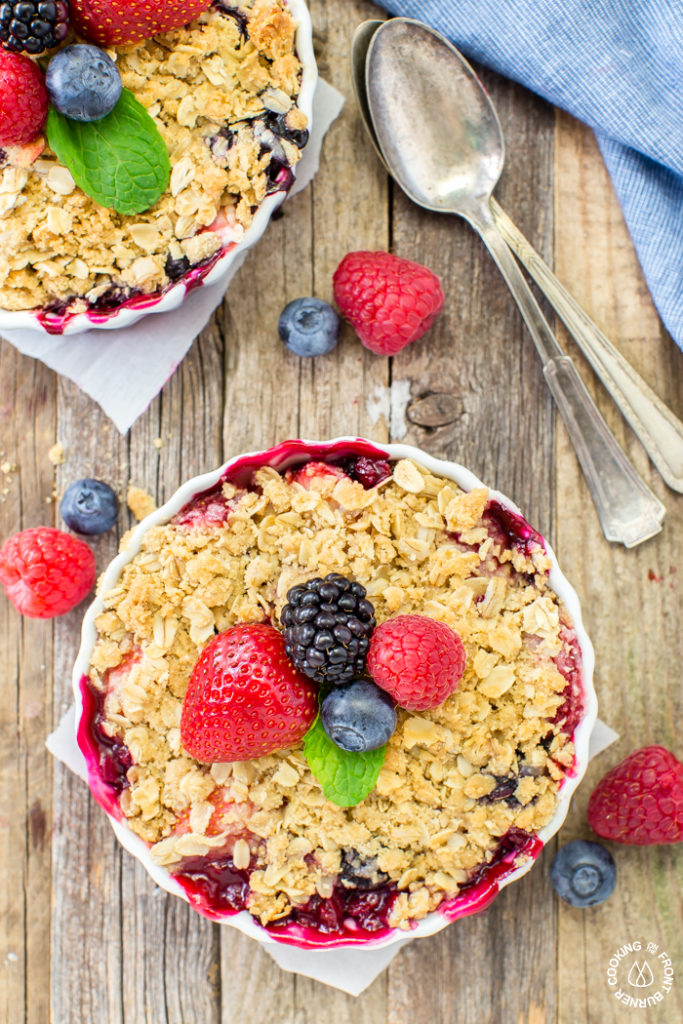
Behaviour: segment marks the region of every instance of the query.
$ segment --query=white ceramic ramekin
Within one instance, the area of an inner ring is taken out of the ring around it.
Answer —
[[[120,329],[131,325],[150,314],[167,312],[179,307],[191,289],[200,286],[214,284],[227,279],[236,262],[263,234],[272,215],[288,195],[283,191],[268,195],[257,211],[251,224],[240,241],[229,243],[206,275],[188,282],[181,279],[169,286],[161,293],[149,296],[139,296],[111,312],[93,310],[66,316],[63,325],[56,321],[47,326],[36,311],[9,311],[0,309],[0,330],[30,329],[46,335],[71,335],[93,330]],[[296,39],[296,51],[302,66],[302,80],[297,105],[308,118],[309,131],[312,125],[313,99],[318,76],[313,47],[311,19],[305,0],[285,0],[297,24]]]
[[[465,898],[457,897],[418,922],[412,930],[390,929],[370,938],[366,934],[360,939],[326,935],[316,942],[284,929],[276,934],[263,928],[247,911],[236,912],[219,919],[263,943],[281,943],[307,948],[332,948],[340,946],[382,947],[412,937],[432,935],[459,917],[485,909],[501,888],[526,874],[546,842],[558,831],[566,816],[572,795],[584,775],[588,761],[589,740],[597,715],[597,701],[592,680],[594,661],[593,648],[583,626],[578,597],[560,569],[552,549],[544,542],[551,565],[549,583],[569,613],[581,652],[582,662],[583,714],[574,734],[575,763],[562,782],[557,809],[551,821],[542,829],[526,863],[518,867],[501,865],[501,873],[470,891]],[[434,474],[453,480],[466,492],[485,485],[471,472],[459,464],[438,460],[418,449],[400,444],[385,445],[350,437],[341,437],[327,442],[287,441],[269,450],[237,456],[212,472],[193,478],[180,487],[168,502],[149,516],[135,528],[124,552],[112,561],[100,581],[99,595],[115,586],[125,566],[140,550],[144,535],[152,527],[167,522],[194,497],[215,487],[229,469],[233,480],[237,471],[243,467],[245,484],[252,470],[265,464],[281,470],[314,459],[338,458],[350,454],[367,454],[390,459],[412,458]],[[127,827],[109,789],[102,782],[95,764],[88,762],[89,784],[94,796],[107,812],[118,839],[127,850],[139,859],[157,884],[165,890],[186,900],[187,895],[168,870],[153,863],[147,845]],[[98,596],[88,610],[83,621],[81,646],[74,669],[73,682],[76,704],[77,733],[84,727],[81,679],[87,674],[96,637],[95,620],[103,609],[102,597]],[[489,497],[517,516],[521,516],[519,509],[505,496],[491,489]]]

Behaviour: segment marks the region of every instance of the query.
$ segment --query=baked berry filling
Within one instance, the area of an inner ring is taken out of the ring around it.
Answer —
[[[341,464],[343,468],[353,480],[357,480],[367,489],[373,488],[391,477],[391,466],[387,459],[375,459],[363,455],[344,460]]]
[[[84,719],[88,724],[88,729],[93,748],[97,751],[97,760],[99,772],[102,780],[118,796],[129,785],[126,774],[133,763],[132,755],[120,736],[109,734],[103,726],[106,720],[105,707],[106,693],[95,689],[87,677],[83,677],[82,689],[84,710]]]
[[[223,492],[222,485],[218,486],[204,493],[196,496],[173,517],[172,521],[175,525],[196,528],[200,527],[213,528],[225,525],[229,519],[230,511],[234,504],[234,499],[228,499]]]
[[[529,556],[536,550],[545,550],[545,544],[542,536],[519,514],[503,506],[493,499],[488,505],[484,517],[490,535],[501,542],[502,546],[514,548],[523,554]]]

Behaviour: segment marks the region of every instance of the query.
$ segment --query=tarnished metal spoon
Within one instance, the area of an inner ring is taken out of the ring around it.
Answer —
[[[659,532],[666,510],[637,474],[617,444],[582,383],[573,363],[562,351],[496,225],[490,208],[491,194],[503,168],[504,148],[498,117],[470,67],[442,36],[413,19],[396,18],[382,23],[373,31],[366,27],[365,97],[378,148],[389,171],[412,200],[431,211],[460,214],[480,233],[515,298],[542,359],[544,375],[555,398],[582,467],[607,539],[632,547]]]
[[[539,286],[572,335],[617,406],[643,445],[655,466],[669,487],[683,494],[683,424],[638,374],[564,287],[492,195],[490,202],[493,218],[504,239]],[[378,144],[367,102],[365,77],[367,52],[372,37],[384,21],[370,20],[360,24],[353,37],[351,53],[352,79],[362,117],[380,160],[387,166]]]

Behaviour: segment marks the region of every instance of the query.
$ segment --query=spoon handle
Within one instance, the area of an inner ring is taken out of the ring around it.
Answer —
[[[496,225],[504,238],[560,316],[610,395],[645,448],[652,461],[669,487],[683,494],[683,424],[652,390],[607,338],[568,292],[498,203],[492,197],[491,208]]]
[[[563,353],[517,264],[511,251],[496,227],[489,206],[485,204],[467,215],[473,227],[478,231],[498,266],[516,301],[542,359],[544,375],[557,404],[593,498],[604,534],[608,540],[622,543],[629,549],[660,532],[665,512],[664,507],[636,472],[620,448],[585,387],[571,359]]]

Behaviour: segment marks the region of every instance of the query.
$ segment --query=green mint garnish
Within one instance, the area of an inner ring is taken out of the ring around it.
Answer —
[[[71,119],[50,108],[47,121],[47,137],[50,146],[60,160],[70,171],[77,185],[101,206],[112,208],[120,214],[132,215],[140,213],[154,205],[166,189],[170,178],[170,162],[167,149],[155,123],[144,107],[129,90],[124,89],[118,103],[107,116],[98,121],[82,122]]]
[[[312,773],[320,783],[326,799],[341,807],[351,807],[361,802],[373,789],[385,759],[386,745],[372,751],[357,753],[344,751],[331,741],[325,732],[319,715],[306,735],[304,742],[304,754]]]

